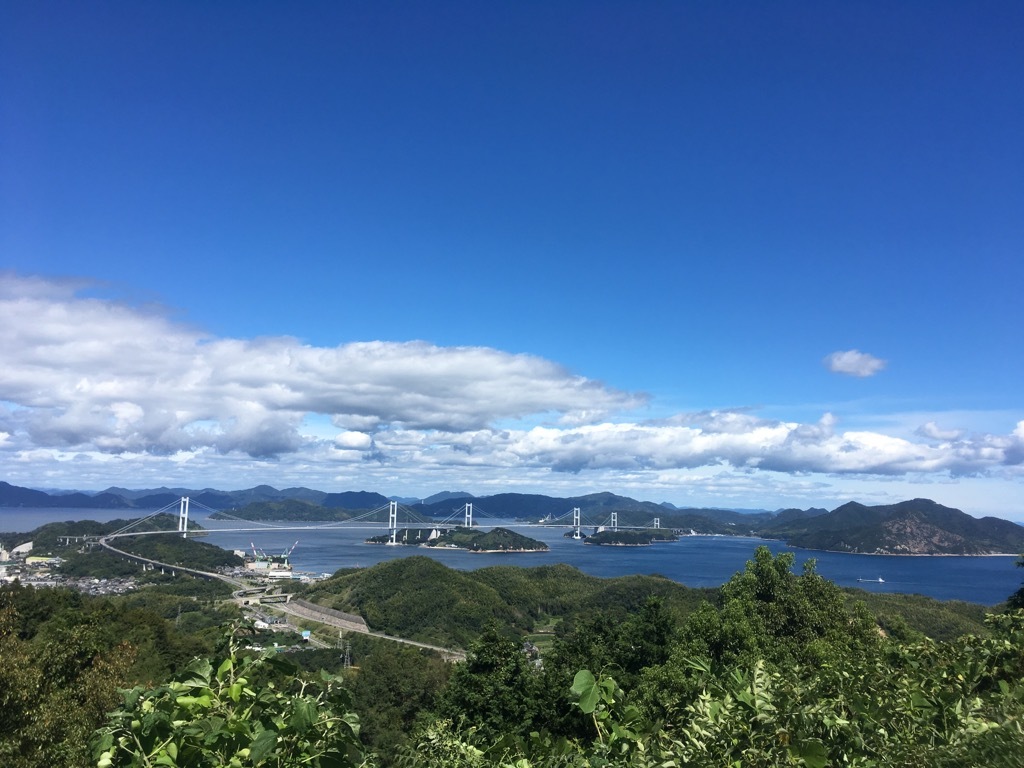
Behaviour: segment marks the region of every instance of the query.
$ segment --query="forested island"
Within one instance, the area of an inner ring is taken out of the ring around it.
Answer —
[[[397,532],[395,543],[410,546],[443,547],[462,549],[478,553],[525,552],[548,551],[549,547],[545,543],[501,527],[497,527],[484,531],[459,526],[451,529],[402,529]],[[366,543],[379,544],[389,544],[391,540],[390,533],[366,538]]]
[[[583,542],[588,545],[611,546],[648,546],[656,542],[666,542],[677,541],[679,537],[674,532],[661,529],[645,529],[643,530],[603,530],[589,536]]]

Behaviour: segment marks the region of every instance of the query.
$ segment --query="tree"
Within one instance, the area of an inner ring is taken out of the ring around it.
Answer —
[[[184,768],[242,768],[308,766],[315,768],[347,768],[366,764],[358,735],[358,718],[349,711],[350,700],[337,677],[323,672],[318,680],[301,675],[296,667],[268,652],[256,656],[242,655],[240,638],[232,631],[223,658],[196,660],[170,683],[149,690],[138,686],[125,694],[123,707],[111,713],[108,725],[95,733],[92,743],[97,768],[129,767],[163,765]]]
[[[502,635],[497,626],[491,622],[477,642],[472,645],[466,661],[457,666],[451,676],[440,707],[442,716],[475,729],[480,738],[492,741],[504,734],[520,734],[528,732],[534,725],[535,719],[545,717],[536,705],[540,678],[518,641]]]
[[[1008,598],[1007,605],[1012,610],[1024,609],[1024,583],[1022,586]],[[1024,567],[1024,555],[1021,555],[1016,564],[1019,567]]]
[[[450,672],[450,665],[433,653],[390,642],[376,642],[372,651],[359,659],[359,671],[353,674],[349,683],[353,698],[353,707],[359,712],[363,730],[360,735],[368,747],[381,749],[386,757],[391,748],[408,740],[422,716],[434,710]]]
[[[878,637],[873,618],[861,606],[848,611],[843,593],[837,586],[816,573],[814,560],[807,560],[799,577],[791,571],[796,557],[790,551],[773,556],[768,547],[760,546],[755,551],[754,558],[721,589],[720,624],[715,628],[704,613],[684,628],[694,651],[703,643],[707,651],[701,654],[720,662],[751,661],[761,658],[776,664],[821,663],[839,653],[851,652],[860,647],[875,647]]]
[[[0,763],[7,768],[40,768],[60,765],[69,768],[88,765],[87,741],[90,733],[103,722],[104,714],[117,701],[117,688],[124,684],[134,653],[126,644],[110,646],[101,627],[81,617],[78,608],[67,608],[62,615],[80,617],[56,637],[24,639],[18,635],[18,625],[24,626],[13,604],[12,591],[0,593]],[[41,590],[41,602],[46,602],[48,590]],[[38,627],[36,615],[29,623]]]
[[[816,573],[813,559],[806,562],[800,575],[793,574],[794,555],[788,551],[774,556],[766,546],[756,548],[754,558],[721,589],[721,608],[705,603],[685,619],[678,641],[665,664],[646,668],[637,691],[638,701],[654,717],[682,717],[685,706],[700,690],[693,661],[702,660],[715,667],[749,667],[764,661],[769,670],[802,664],[821,665],[836,657],[860,656],[877,648],[880,639],[873,619],[861,605],[849,611],[842,590]]]

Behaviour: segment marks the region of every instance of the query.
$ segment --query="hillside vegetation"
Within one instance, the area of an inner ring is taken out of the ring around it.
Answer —
[[[603,615],[617,621],[638,610],[651,596],[661,600],[666,612],[681,620],[705,602],[718,605],[723,600],[721,588],[694,589],[658,576],[638,575],[608,579],[586,575],[572,566],[560,564],[530,568],[496,566],[470,571],[457,571],[422,555],[380,563],[369,568],[340,571],[328,579],[298,590],[297,594],[326,607],[361,615],[373,630],[449,647],[465,648],[478,637],[489,621],[495,621],[521,637],[543,626],[564,621],[563,631],[581,617]],[[881,617],[879,626],[904,637],[923,636],[946,640],[965,633],[986,634],[983,606],[955,601],[945,602],[915,595],[881,594],[852,589],[844,591],[850,604],[863,603],[869,611]]]
[[[572,567],[562,564],[525,569],[513,566],[496,566],[467,572],[451,569],[426,556],[415,556],[381,563],[366,569],[341,571],[328,579],[305,588],[298,594],[326,607],[361,615],[373,630],[449,647],[465,648],[482,633],[488,622],[494,621],[520,635],[532,632],[538,623],[596,610],[624,616],[652,595],[664,598],[669,609],[681,613],[694,607],[712,591],[694,590],[660,577],[638,576],[603,579],[586,575]]]
[[[373,628],[469,649],[466,662],[450,666],[429,653],[357,634],[344,647],[304,652],[292,662],[247,650],[252,629],[235,624],[215,650],[210,641],[210,621],[223,620],[233,603],[213,604],[211,594],[186,597],[165,581],[121,598],[90,598],[63,590],[0,587],[0,759],[11,768],[166,766],[429,768],[599,768],[843,765],[886,768],[1020,765],[1024,742],[1024,611],[982,618],[979,606],[840,589],[816,573],[812,561],[794,574],[794,555],[759,548],[744,569],[718,590],[691,590],[659,577],[595,578],[561,564],[525,569],[504,565],[467,573],[449,569],[429,558],[413,557],[340,573],[305,590],[317,602],[364,615]],[[542,655],[523,638],[531,631],[547,632]],[[115,691],[141,683],[122,697]]]
[[[882,554],[942,554],[969,555],[999,553],[1012,554],[1024,551],[1024,527],[1008,521],[990,517],[977,519],[958,510],[943,506],[927,499],[915,499],[897,504],[870,507],[853,502],[841,506],[829,513],[804,517],[793,515],[765,526],[761,531],[779,537],[794,546],[825,550]]]

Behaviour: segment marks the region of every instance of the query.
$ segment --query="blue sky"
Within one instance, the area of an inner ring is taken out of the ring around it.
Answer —
[[[778,508],[928,497],[970,512],[1024,519],[1022,313],[1024,218],[1024,7],[1015,2],[345,3],[37,3],[0,7],[0,477],[30,487],[295,485],[416,496],[453,488],[483,494],[513,490],[565,495],[603,490],[682,505]]]

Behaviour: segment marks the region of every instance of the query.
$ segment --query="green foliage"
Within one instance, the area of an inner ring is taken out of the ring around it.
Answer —
[[[528,768],[535,766],[916,766],[1019,765],[1014,756],[1024,754],[1024,613],[1000,615],[979,626],[977,605],[840,590],[815,573],[813,563],[795,575],[791,556],[759,550],[747,567],[719,591],[692,591],[656,576],[601,580],[559,564],[530,570],[504,566],[463,573],[424,557],[343,573],[307,589],[320,601],[379,620],[389,633],[462,639],[471,650],[467,662],[450,667],[432,655],[363,636],[350,636],[355,669],[342,671],[353,698],[337,690],[338,678],[312,679],[277,657],[247,656],[232,644],[217,661],[192,665],[191,659],[210,656],[210,623],[231,613],[214,606],[217,587],[193,600],[183,579],[111,599],[88,598],[71,591],[0,587],[0,766],[86,765],[86,737],[116,700],[114,688],[141,681],[168,681],[135,690],[98,738],[96,760],[110,759],[110,765],[232,765],[349,765],[364,759],[351,713],[364,724],[363,741],[379,751],[384,765]],[[560,617],[541,668],[518,637],[539,621],[550,626]],[[289,654],[304,665],[341,667],[339,649]],[[339,720],[326,733],[317,723],[328,713]],[[880,614],[877,624],[857,597]]]
[[[174,627],[180,621],[168,621],[150,606],[139,604],[142,592],[123,598],[88,597],[68,589],[36,589],[15,584],[0,587],[0,746],[0,764],[7,766],[80,766],[88,764],[87,736],[103,722],[104,715],[117,701],[117,689],[140,681],[163,680],[198,654],[208,653],[212,647],[199,635],[185,634]]]
[[[570,691],[576,699],[575,704],[583,714],[590,717],[597,740],[597,752],[613,755],[627,764],[631,755],[646,751],[641,738],[651,734],[654,729],[644,721],[638,708],[624,704],[626,696],[612,677],[604,676],[597,678],[588,670],[582,670],[575,675]]]
[[[358,655],[353,651],[359,669],[345,672],[345,679],[352,692],[353,708],[359,715],[363,728],[361,735],[366,745],[379,751],[385,763],[394,746],[407,743],[410,735],[421,725],[425,724],[425,716],[436,708],[442,691],[447,683],[452,666],[433,653],[394,643],[376,642],[368,653]]]
[[[617,531],[607,530],[601,531],[588,537],[585,543],[589,545],[635,546],[646,546],[658,541],[665,542],[679,539],[671,530],[652,529],[644,530],[623,530]]]
[[[1009,597],[1007,601],[1007,607],[1012,610],[1024,609],[1024,585],[1023,585]],[[1016,562],[1017,567],[1024,567],[1024,554]]]
[[[772,669],[808,665],[823,665],[837,657],[859,658],[876,651],[881,639],[873,619],[859,603],[848,609],[843,592],[815,572],[813,560],[806,562],[801,576],[792,573],[793,553],[773,555],[767,547],[758,547],[752,560],[721,589],[720,609],[706,603],[687,617],[680,632],[680,637],[665,664],[646,669],[636,693],[640,703],[653,717],[675,717],[700,688],[691,659],[704,658],[717,667],[751,666],[762,660]]]
[[[913,635],[923,635],[935,640],[949,641],[965,634],[986,635],[988,631],[985,621],[986,608],[982,605],[960,601],[941,601],[920,595],[874,592],[854,589],[845,591],[848,609],[860,601],[876,617],[880,627],[887,632],[895,632],[899,639],[908,639]]]
[[[855,502],[845,504],[830,513],[814,516],[782,516],[761,525],[760,530],[764,535],[783,539],[792,545],[812,549],[855,552],[904,554],[978,554],[1015,552],[1024,546],[1024,527],[1008,521],[990,517],[977,519],[957,509],[949,508],[927,499],[913,499],[895,504],[869,507]]]
[[[159,562],[183,566],[199,570],[214,571],[221,567],[241,567],[244,561],[232,552],[197,539],[169,535],[167,536],[143,536],[118,539],[116,546],[120,549]]]
[[[102,721],[103,713],[116,701],[116,689],[126,678],[135,653],[127,644],[114,645],[106,638],[102,624],[89,620],[70,621],[55,635],[44,635],[49,617],[38,614],[22,622],[17,606],[25,604],[35,590],[5,587],[0,592],[0,763],[8,768],[74,767],[87,765],[88,754],[85,745],[89,732]],[[76,602],[65,594],[57,594],[53,600],[45,596],[42,601],[61,615],[79,614]]]
[[[514,610],[524,625],[538,620],[547,615],[557,616],[564,615],[577,606],[581,596],[592,594],[601,580],[587,575],[572,566],[561,563],[526,569],[514,566],[492,566],[473,571],[470,575],[472,579],[493,589],[500,599]]]
[[[337,677],[324,672],[317,681],[300,675],[295,667],[269,653],[254,657],[240,655],[238,638],[232,635],[224,658],[196,660],[168,684],[152,689],[135,688],[125,694],[123,707],[111,713],[108,725],[97,731],[91,744],[97,767],[166,765],[184,768],[306,765],[318,768],[340,768],[365,764],[358,736],[358,718],[349,711],[350,700]]]
[[[503,734],[526,734],[533,728],[535,719],[543,716],[536,703],[540,689],[541,677],[522,648],[521,642],[502,635],[493,623],[471,648],[466,662],[458,665],[453,672],[439,708],[441,716],[471,724],[477,737],[486,741],[497,739]]]
[[[853,652],[859,647],[872,645],[878,640],[873,620],[859,605],[849,611],[843,593],[833,584],[816,573],[814,560],[805,561],[802,575],[797,576],[791,571],[795,557],[790,551],[773,556],[768,547],[757,547],[752,560],[722,588],[718,626],[705,614],[687,627],[689,649],[725,663],[763,658],[778,664],[819,663],[838,653]]]
[[[140,565],[108,551],[96,547],[88,551],[81,551],[69,550],[62,554],[63,561],[59,568],[59,572],[64,576],[71,578],[133,578],[137,580],[146,580]],[[156,571],[157,576],[161,575]]]
[[[118,519],[106,522],[84,520],[47,523],[29,532],[11,533],[0,534],[0,541],[7,546],[14,546],[31,541],[34,545],[34,553],[42,552],[64,556],[67,552],[76,550],[82,546],[81,542],[66,543],[61,537],[98,537],[119,530],[135,520]],[[177,516],[168,514],[155,516],[140,525],[139,530],[153,531],[157,530],[174,531],[177,526]]]
[[[516,615],[500,598],[494,589],[474,580],[470,574],[450,569],[428,557],[416,556],[383,563],[360,571],[338,574],[309,588],[305,593],[308,598],[328,607],[360,614],[374,630],[443,646],[466,647],[480,635],[488,621],[496,620],[505,625],[516,625]]]
[[[398,763],[425,768],[460,766],[529,768],[547,766],[647,768],[677,766],[691,768],[804,766],[814,768],[836,765],[888,768],[979,766],[1014,768],[1024,764],[1024,612],[990,618],[990,637],[965,637],[951,643],[886,643],[865,656],[839,656],[824,665],[773,668],[761,660],[722,668],[702,659],[686,660],[697,684],[685,706],[666,722],[655,721],[634,705],[612,677],[583,670],[575,675],[571,686],[572,706],[588,719],[588,735],[572,741],[539,733],[484,742],[472,731],[454,729],[449,721],[440,721],[424,731],[414,750]]]
[[[475,552],[499,552],[544,551],[548,550],[548,546],[542,542],[504,528],[498,527],[486,531],[460,526],[447,529],[423,528],[408,528],[398,531],[396,535],[396,543],[410,546],[447,547],[463,549]],[[367,538],[367,543],[384,544],[390,543],[391,539],[390,533]],[[437,531],[437,536],[430,538]]]
[[[716,671],[709,663],[696,660],[689,662],[700,678],[699,693],[688,706],[677,731],[684,758],[694,765],[722,765],[740,761],[745,765],[882,765],[886,766],[949,765],[1015,765],[1024,741],[1020,717],[1023,712],[1024,692],[1020,675],[1024,668],[1024,614],[994,619],[994,638],[966,637],[948,645],[928,641],[909,645],[889,644],[880,653],[866,657],[837,657],[831,664],[772,671],[762,662]]]
[[[546,623],[553,618],[567,619],[610,611],[620,620],[639,608],[651,596],[661,597],[667,611],[679,617],[694,608],[711,591],[691,589],[659,576],[634,576],[606,579],[586,575],[563,563],[526,569],[510,566],[495,566],[468,572],[455,571],[427,557],[410,557],[384,563],[365,569],[340,571],[329,579],[299,590],[305,598],[326,606],[363,616],[371,628],[395,635],[447,646],[466,647],[479,636],[487,622],[492,620],[527,635],[537,623]]]
[[[542,542],[504,528],[497,527],[487,531],[481,531],[460,526],[447,531],[434,540],[427,542],[428,546],[436,547],[453,546],[479,552],[492,551],[496,552],[505,551],[534,551],[547,550],[548,546]]]
[[[583,722],[567,695],[576,672],[581,669],[593,669],[613,676],[627,687],[635,686],[645,669],[662,665],[667,658],[675,632],[675,615],[666,609],[664,601],[650,596],[640,608],[624,617],[620,617],[610,612],[597,612],[573,621],[569,630],[556,637],[549,652],[544,656],[543,667],[545,708],[548,714],[547,728],[557,735],[582,737],[586,731]]]

